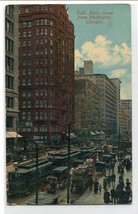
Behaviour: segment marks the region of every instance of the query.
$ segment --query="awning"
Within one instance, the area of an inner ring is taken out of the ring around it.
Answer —
[[[105,134],[105,132],[101,131],[100,132],[101,134]]]
[[[95,133],[94,132],[90,132],[91,135],[95,135]]]
[[[76,135],[74,133],[70,133],[70,138],[76,138]],[[68,132],[67,135],[68,137]]]
[[[21,138],[22,136],[21,135],[16,133],[17,132],[6,132],[6,138],[17,138],[15,137]]]
[[[101,133],[97,131],[95,133],[98,135]]]

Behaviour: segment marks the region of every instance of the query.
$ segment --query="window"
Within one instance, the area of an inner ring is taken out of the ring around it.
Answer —
[[[28,31],[28,37],[31,37],[32,36],[32,32],[30,31]]]
[[[36,5],[36,11],[39,11],[39,7],[40,6]]]
[[[48,71],[48,67],[45,67],[45,72],[47,75]]]
[[[29,7],[28,9],[27,7],[25,10],[25,13],[29,13],[30,11]]]
[[[48,32],[46,28],[45,31],[45,35],[48,35]]]
[[[49,53],[48,52],[48,49],[46,47],[45,49],[45,54]]]
[[[22,119],[25,120],[26,118],[26,112],[23,111],[22,114]]]
[[[40,35],[44,35],[44,29],[41,29],[40,31]]]
[[[36,89],[36,96],[39,96],[39,91],[40,90]]]
[[[13,53],[13,50],[14,44],[12,40],[6,37],[6,51],[12,53]]]
[[[41,53],[43,56],[44,52],[44,49],[41,49],[40,51],[40,55]]]
[[[40,41],[41,46],[42,45],[44,44],[44,40],[42,38]]]
[[[44,94],[44,93],[43,89],[40,89],[40,96],[43,96]]]
[[[27,93],[28,97],[31,97],[31,91],[28,91],[28,95]]]
[[[39,35],[39,29],[36,29],[36,35]]]
[[[53,36],[53,30],[50,30],[50,36]]]
[[[36,20],[36,25],[39,25],[40,21],[41,20]]]
[[[39,74],[39,68],[36,68],[36,74]]]
[[[28,42],[28,46],[31,46],[32,42],[29,40]]]
[[[40,112],[35,112],[35,119],[39,119],[39,115],[38,117],[39,113]]]
[[[48,40],[46,38],[45,40],[45,44],[48,44]]]
[[[21,80],[23,81],[23,86],[26,86],[26,79]]]
[[[27,114],[27,119],[31,121],[31,112],[29,111],[27,112],[28,116]]]
[[[28,100],[28,108],[31,108],[31,102],[32,101]]]
[[[26,101],[24,99],[22,107],[25,108],[26,108]]]
[[[27,22],[23,22],[23,27],[27,27]]]
[[[54,61],[51,57],[50,62],[50,64],[53,65]]]
[[[12,35],[13,35],[14,29],[14,25],[11,21],[7,20],[6,21],[6,32]]]
[[[26,91],[23,91],[22,95],[23,93],[23,97],[26,97]]]
[[[13,89],[13,84],[14,78],[8,75],[6,75],[6,88]]]
[[[28,50],[27,54],[28,52],[28,56],[31,56],[31,50]],[[28,64],[29,64],[29,63],[28,62]]]
[[[36,49],[35,53],[36,51],[36,55],[39,55],[39,49]]]
[[[24,46],[25,48],[26,44],[26,41],[24,40],[22,44],[22,46]]]
[[[44,10],[44,6],[42,4],[41,9],[42,10]]]
[[[14,69],[14,61],[11,57],[7,56],[6,57],[6,70],[13,71]]]
[[[49,59],[45,58],[45,64],[48,64],[48,60]]]
[[[28,23],[28,27],[32,27],[32,22],[29,21]]]
[[[31,79],[27,79],[27,84],[30,85],[31,85]]]
[[[45,25],[49,24],[48,23],[48,20],[46,18],[45,20]]]
[[[52,27],[53,25],[53,21],[51,19],[50,24]]]
[[[8,97],[7,95],[6,100],[6,107],[9,108],[14,108],[14,98],[12,97]]]
[[[22,34],[23,37],[25,38],[27,36],[27,32],[25,30]]]
[[[6,14],[10,16],[11,17],[13,17],[14,8],[13,5],[8,5],[10,6],[6,6]]]
[[[7,116],[6,119],[6,127],[9,128],[13,127],[13,117],[9,116]]]
[[[39,39],[36,39],[36,44],[39,44]]]
[[[41,19],[40,21],[40,25],[44,25],[44,19]]]
[[[39,100],[36,100],[36,105],[35,105],[38,109],[39,107]]]
[[[50,44],[52,47],[53,43],[54,43],[52,39],[50,40]]]

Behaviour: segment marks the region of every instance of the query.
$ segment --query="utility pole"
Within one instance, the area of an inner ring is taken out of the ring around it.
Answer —
[[[67,183],[67,204],[71,203],[70,202],[69,198],[70,200],[70,124],[68,124],[68,175],[67,180],[68,178]]]

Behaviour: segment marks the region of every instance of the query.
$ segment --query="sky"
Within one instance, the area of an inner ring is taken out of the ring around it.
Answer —
[[[83,60],[92,60],[93,62],[94,73],[106,74],[110,78],[119,78],[121,81],[121,99],[132,99],[131,81],[132,77],[131,66],[132,68],[131,61],[131,6],[128,4],[75,4],[71,5],[67,5],[68,9],[69,16],[74,25],[75,31],[75,70],[77,70],[84,65]]]

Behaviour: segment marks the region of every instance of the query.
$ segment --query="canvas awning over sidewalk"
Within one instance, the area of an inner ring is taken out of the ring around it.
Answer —
[[[17,132],[6,132],[6,138],[17,138],[15,137],[21,138],[22,136],[21,135],[16,133]]]

